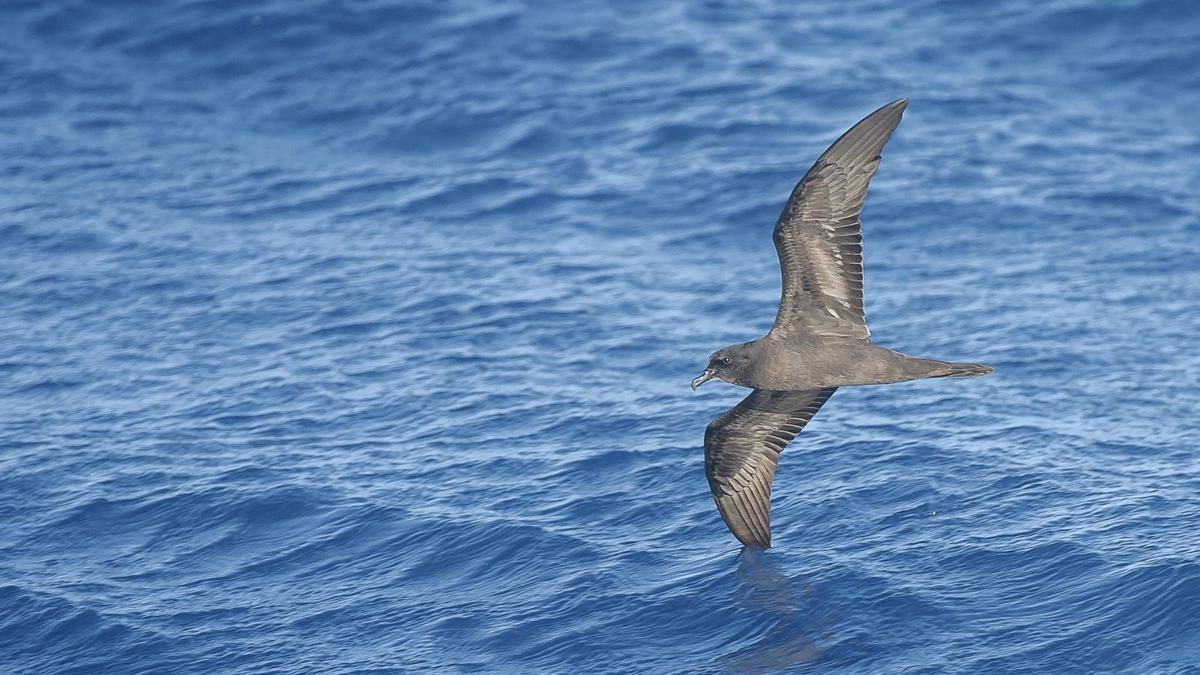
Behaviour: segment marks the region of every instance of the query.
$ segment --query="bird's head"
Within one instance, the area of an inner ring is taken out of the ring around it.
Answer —
[[[735,384],[746,382],[749,378],[749,370],[752,362],[750,343],[745,343],[724,348],[712,354],[705,370],[691,382],[693,390],[712,378]]]

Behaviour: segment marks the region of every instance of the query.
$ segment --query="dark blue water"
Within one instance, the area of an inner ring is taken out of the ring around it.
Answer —
[[[398,3],[368,0],[110,2],[6,0],[0,13],[0,673],[803,672],[872,673],[1200,673],[1200,348],[1200,11],[1163,0],[1029,2],[597,3]],[[830,141],[873,108],[902,95],[913,100],[876,179],[866,211],[867,309],[877,341],[907,353],[995,364],[993,377],[841,390],[784,456],[774,489],[775,549],[743,554],[716,514],[702,470],[703,427],[744,393],[727,385],[687,388],[714,348],[760,335],[773,319],[779,279],[769,231],[789,189]]]

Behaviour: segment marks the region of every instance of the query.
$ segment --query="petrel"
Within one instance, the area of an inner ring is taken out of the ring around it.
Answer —
[[[734,536],[747,547],[770,547],[770,495],[772,482],[780,454],[839,387],[890,383],[926,378],[979,376],[993,372],[991,366],[975,363],[953,363],[904,355],[872,343],[864,315],[861,216],[870,181],[881,161],[881,151],[899,123],[909,100],[901,99],[885,105],[856,124],[825,151],[794,188],[775,226],[773,237],[782,273],[782,294],[775,322],[766,335],[750,342],[729,346],[711,354],[706,369],[691,382],[693,390],[711,378],[754,389],[745,399],[707,425],[704,442],[706,475],[719,512]]]

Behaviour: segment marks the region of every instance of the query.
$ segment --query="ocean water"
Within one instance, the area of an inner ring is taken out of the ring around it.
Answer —
[[[6,0],[0,9],[0,673],[498,673],[1200,673],[1200,196],[1200,11],[1171,1],[604,3],[178,0],[161,3]],[[868,315],[876,341],[905,353],[994,364],[992,377],[840,390],[784,455],[774,488],[774,549],[742,552],[717,515],[703,475],[703,427],[745,393],[729,385],[687,386],[715,348],[762,334],[773,320],[779,280],[769,232],[789,190],[828,143],[867,112],[899,96],[913,100],[876,177],[864,216]]]

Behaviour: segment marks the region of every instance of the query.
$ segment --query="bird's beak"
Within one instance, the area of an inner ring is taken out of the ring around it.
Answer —
[[[701,385],[709,380],[714,378],[715,376],[713,369],[707,367],[701,374],[691,381],[691,387],[694,391]]]

